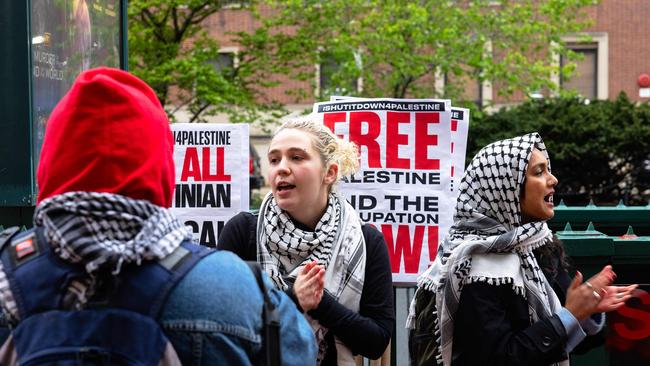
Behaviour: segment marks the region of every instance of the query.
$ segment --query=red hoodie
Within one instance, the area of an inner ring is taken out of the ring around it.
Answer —
[[[37,173],[37,179],[39,192],[37,202],[58,194],[74,191],[108,192],[149,201],[159,206],[170,207],[174,188],[173,138],[166,115],[155,93],[146,83],[125,71],[109,68],[96,68],[81,73],[75,81],[70,90],[55,107],[48,120]]]

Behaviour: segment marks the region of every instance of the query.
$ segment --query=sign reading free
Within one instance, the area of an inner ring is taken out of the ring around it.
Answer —
[[[362,221],[376,227],[384,236],[390,258],[394,283],[415,283],[418,275],[424,271],[435,258],[439,241],[443,238],[451,224],[455,195],[451,188],[453,159],[452,138],[452,108],[449,100],[422,99],[379,99],[341,98],[337,100],[315,104],[313,111],[317,119],[340,137],[353,142],[360,148],[360,171],[344,178],[339,188],[357,211]],[[464,144],[460,144],[454,152],[464,154]],[[466,141],[467,128],[462,132]]]

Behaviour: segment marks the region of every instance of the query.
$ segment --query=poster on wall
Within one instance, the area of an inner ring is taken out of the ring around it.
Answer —
[[[452,191],[451,104],[449,100],[422,99],[378,99],[344,98],[315,104],[313,112],[317,118],[339,136],[354,142],[358,145],[361,157],[359,173],[343,178],[339,188],[357,210],[363,221],[374,226],[382,232],[386,241],[391,262],[394,283],[410,284],[415,282],[419,273],[423,272],[435,258],[439,241],[451,225],[455,195]]]
[[[32,110],[33,116],[33,156],[38,158],[44,136],[46,123],[52,110],[68,90],[80,72],[98,66],[120,67],[121,41],[121,31],[120,0],[31,0],[30,5],[30,22],[33,102]]]
[[[238,213],[249,209],[249,142],[249,124],[175,123],[171,125],[174,139],[174,157],[176,173],[176,181],[172,206],[173,212],[185,225],[189,226],[196,241],[205,246],[216,247],[219,232],[227,221]]]

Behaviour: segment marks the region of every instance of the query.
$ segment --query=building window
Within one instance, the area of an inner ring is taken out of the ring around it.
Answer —
[[[216,59],[209,60],[208,63],[212,65],[217,72],[222,73],[227,71],[225,70],[232,70],[236,67],[238,62],[237,51],[237,47],[230,47],[226,48],[223,48],[220,50]]]
[[[582,55],[582,59],[574,61],[577,67],[573,76],[568,79],[564,79],[560,75],[556,75],[555,81],[561,89],[570,90],[574,90],[587,99],[608,99],[609,79],[608,69],[609,55],[608,34],[605,32],[590,32],[563,36],[562,39],[567,48],[574,52]],[[562,56],[556,54],[556,61],[558,65],[563,66],[567,60]]]
[[[459,90],[460,94],[458,98],[460,101],[467,102],[471,102],[475,104],[480,108],[483,106],[483,84],[478,78],[474,78],[471,74],[465,75],[461,77],[454,76],[449,74],[444,74],[444,84],[446,85],[451,84],[454,80],[462,83],[461,89]]]
[[[334,80],[334,77],[339,70],[341,66],[338,59],[332,54],[325,52],[320,52],[320,63],[316,65],[316,88],[315,93],[316,97],[324,97],[328,95],[347,95],[355,93],[360,93],[362,88],[362,78],[353,78],[349,80]],[[359,55],[352,55],[355,61],[355,65],[360,68],[361,66],[361,61]]]
[[[575,73],[571,77],[567,79],[563,77],[560,78],[560,87],[565,90],[574,90],[584,98],[589,99],[596,99],[598,95],[598,48],[597,44],[579,44],[575,45],[568,45],[568,49],[581,56],[579,60],[574,61],[576,65]],[[567,62],[565,55],[560,57],[560,64],[563,68]]]
[[[325,91],[331,89],[333,84],[332,81],[332,77],[339,67],[338,63],[332,55],[321,55],[321,61],[319,65],[318,86],[321,91]]]
[[[488,80],[480,81],[481,71],[472,69],[468,67],[464,67],[464,74],[460,76],[455,75],[452,73],[445,73],[438,69],[435,71],[434,80],[434,88],[437,96],[446,96],[450,91],[452,95],[458,95],[459,100],[465,102],[472,102],[480,109],[488,107],[492,104],[493,96],[492,83]],[[494,58],[491,41],[487,41],[484,45],[484,57],[489,58]],[[455,88],[452,90],[447,90],[451,88]]]

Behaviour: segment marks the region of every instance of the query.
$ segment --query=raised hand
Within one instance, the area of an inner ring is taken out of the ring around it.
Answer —
[[[313,261],[306,264],[299,275],[297,277],[293,289],[300,306],[305,312],[316,308],[322,299],[324,287],[324,281],[325,269],[315,261]]]
[[[598,312],[607,312],[615,310],[622,306],[632,295],[632,292],[639,286],[635,284],[636,285],[622,286],[609,286],[605,287],[605,291],[604,295],[602,299],[598,304],[597,308]]]
[[[611,265],[606,265],[600,272],[590,278],[589,280],[585,281],[585,285],[591,288],[595,292],[600,294],[601,290],[609,286],[615,281],[616,275],[613,270]]]
[[[566,299],[565,308],[571,312],[578,321],[582,321],[591,315],[598,312],[598,305],[607,292],[603,289],[599,290],[602,292],[596,292],[593,285],[589,284],[588,282],[582,283],[583,277],[581,273],[577,272],[567,291],[567,295]]]

